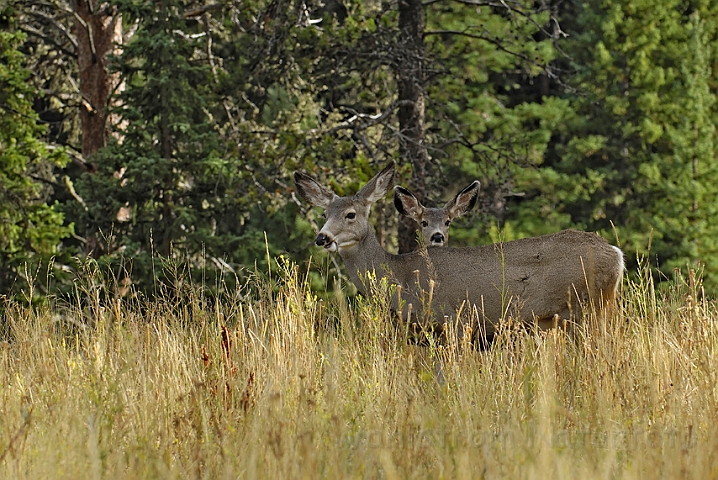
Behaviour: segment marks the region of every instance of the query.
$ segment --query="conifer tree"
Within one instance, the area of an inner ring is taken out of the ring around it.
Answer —
[[[434,183],[442,186],[427,193],[434,203],[439,203],[435,196],[454,191],[469,180],[477,178],[481,180],[481,221],[476,221],[479,209],[458,228],[453,236],[455,243],[477,244],[491,241],[492,224],[502,223],[506,215],[507,199],[515,195],[515,176],[540,164],[554,129],[562,119],[565,101],[549,96],[556,88],[556,71],[551,62],[559,55],[554,45],[561,35],[555,12],[546,5],[519,1],[490,6],[458,2],[432,2],[428,8],[427,51],[432,54],[435,79],[427,95],[430,124],[431,151],[436,171],[442,171]],[[534,219],[526,218],[522,224],[530,232],[527,222],[536,223]]]
[[[81,235],[98,238],[93,255],[115,262],[122,256],[133,258],[133,276],[136,281],[151,281],[154,259],[178,254],[196,266],[203,256],[220,258],[234,246],[224,226],[233,217],[228,189],[235,166],[228,164],[211,113],[217,101],[214,97],[210,65],[196,54],[201,50],[202,27],[183,18],[183,1],[167,0],[156,5],[152,2],[117,4],[129,20],[138,22],[137,32],[112,63],[120,72],[127,86],[118,96],[118,106],[113,112],[120,122],[113,126],[118,132],[117,138],[95,154],[98,173],[84,175],[76,184],[78,193],[85,201],[88,210],[74,212],[82,220]]]
[[[46,202],[50,192],[48,186],[53,183],[53,167],[63,165],[67,160],[61,150],[57,149],[51,151],[43,141],[45,127],[38,123],[38,115],[32,110],[33,100],[37,94],[28,84],[29,71],[23,67],[23,57],[18,49],[24,39],[24,34],[0,29],[0,292],[7,292],[15,283],[23,284],[24,264],[37,262],[57,253],[60,240],[70,235],[72,228],[63,224],[63,215]],[[1,12],[3,23],[12,24],[9,12]]]
[[[663,219],[667,228],[676,231],[677,255],[671,259],[669,266],[680,267],[696,262],[705,266],[706,285],[710,290],[718,291],[718,171],[718,156],[716,152],[716,123],[718,119],[718,108],[712,69],[718,59],[714,45],[718,34],[718,22],[715,17],[718,9],[709,10],[706,4],[691,13],[685,25],[687,39],[680,64],[680,80],[676,86],[678,100],[673,106],[674,110],[666,127],[666,135],[674,150],[674,162],[670,165],[679,168],[667,171],[668,191],[662,206],[666,213]]]
[[[716,188],[711,174],[715,169],[715,90],[710,69],[717,59],[712,44],[716,37],[715,7],[706,1],[663,0],[659,8],[651,0],[587,0],[581,6],[573,39],[565,45],[576,70],[576,94],[568,96],[570,102],[539,172],[524,172],[523,184],[530,196],[519,206],[515,221],[544,211],[542,220],[556,229],[571,226],[599,231],[608,238],[615,238],[614,225],[630,264],[635,266],[636,256],[648,254],[652,264],[669,276],[673,267],[711,257],[714,250],[714,201]],[[717,272],[708,271],[709,283],[715,284]]]

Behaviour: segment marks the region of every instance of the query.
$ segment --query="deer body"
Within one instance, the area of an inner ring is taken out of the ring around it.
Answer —
[[[337,251],[345,263],[347,273],[360,292],[371,295],[367,275],[375,271],[377,279],[387,278],[397,289],[392,298],[392,308],[405,319],[444,321],[445,317],[454,318],[459,308],[476,315],[484,323],[487,333],[492,333],[494,326],[499,320],[508,316],[526,321],[537,319],[540,325],[548,326],[557,314],[562,319],[579,319],[581,309],[590,305],[599,310],[613,303],[623,273],[623,253],[596,234],[569,230],[553,234],[479,247],[449,248],[429,248],[405,254],[395,255],[385,251],[380,245],[368,220],[370,205],[387,194],[393,180],[394,164],[390,165],[372,179],[354,197],[339,197],[306,175],[296,172],[295,179],[299,194],[310,203],[326,209],[327,221],[316,237],[316,243],[330,251]]]

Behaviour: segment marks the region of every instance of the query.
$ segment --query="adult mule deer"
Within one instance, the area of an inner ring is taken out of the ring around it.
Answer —
[[[404,319],[445,321],[445,316],[455,320],[458,308],[470,312],[482,323],[486,334],[493,334],[496,323],[508,315],[526,322],[537,320],[542,328],[552,325],[555,318],[580,320],[581,310],[591,306],[600,311],[614,302],[623,273],[623,253],[596,234],[569,230],[547,235],[485,246],[457,248],[428,248],[400,255],[390,254],[381,247],[369,222],[370,207],[391,189],[396,166],[392,162],[362,187],[354,196],[340,197],[306,174],[295,172],[294,177],[299,195],[310,204],[325,209],[326,222],[317,235],[314,242],[326,250],[338,252],[344,261],[348,275],[362,294],[370,294],[369,274],[374,271],[378,281],[384,277],[396,286],[391,305]]]
[[[451,222],[456,218],[463,215],[475,206],[480,188],[480,182],[475,180],[441,208],[432,208],[423,206],[413,193],[401,186],[394,186],[394,204],[399,213],[412,219],[419,224],[423,246],[446,246],[448,242],[448,233]]]

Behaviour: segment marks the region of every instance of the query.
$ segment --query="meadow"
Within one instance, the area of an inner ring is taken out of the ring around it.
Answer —
[[[716,302],[707,299],[695,274],[690,272],[658,290],[646,274],[630,274],[624,279],[619,309],[606,319],[589,316],[569,334],[560,329],[542,332],[505,321],[491,349],[479,350],[449,333],[443,343],[429,338],[418,343],[407,327],[393,322],[381,297],[349,301],[340,290],[318,298],[294,264],[283,262],[269,275],[256,275],[243,286],[210,299],[203,287],[188,282],[153,300],[127,294],[97,270],[78,280],[74,296],[31,307],[9,299],[0,300],[0,479],[98,478],[509,478],[513,479],[552,478],[714,478],[718,471],[718,335]]]

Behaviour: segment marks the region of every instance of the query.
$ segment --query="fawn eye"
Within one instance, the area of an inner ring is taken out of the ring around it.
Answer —
[[[346,219],[355,219],[356,215],[355,212],[350,212],[346,214]]]
[[[428,226],[428,222],[426,221],[422,221],[421,224],[421,226],[425,228],[426,227]]]
[[[446,224],[444,225],[448,227],[450,224],[451,222],[452,221],[448,220],[444,223]]]

